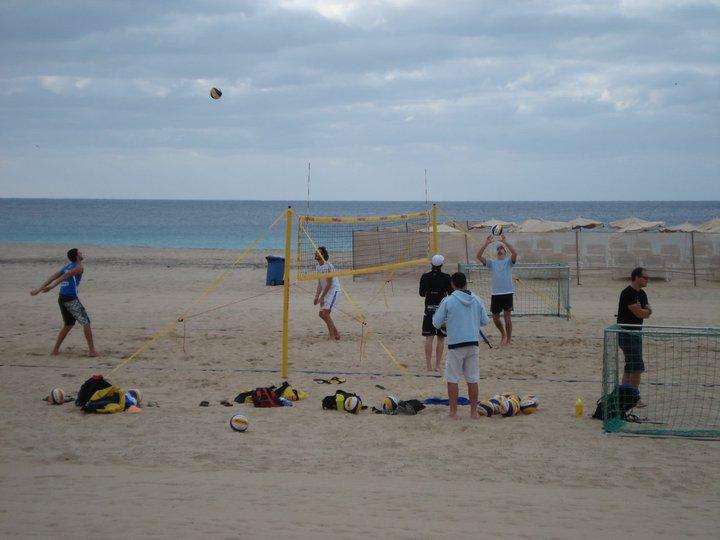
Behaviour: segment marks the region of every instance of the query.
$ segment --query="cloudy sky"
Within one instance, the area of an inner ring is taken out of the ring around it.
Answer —
[[[720,1],[649,0],[627,1],[335,0],[213,0],[197,1],[1,0],[0,13],[0,197],[305,199],[308,161],[312,164],[312,199],[357,200],[424,200],[424,169],[428,170],[430,197],[436,200],[625,200],[720,199]],[[213,85],[224,90],[222,100],[211,100],[208,93]]]

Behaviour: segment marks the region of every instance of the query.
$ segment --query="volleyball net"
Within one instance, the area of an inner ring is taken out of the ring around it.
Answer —
[[[350,276],[390,271],[427,263],[433,242],[433,212],[424,211],[406,214],[360,217],[334,217],[297,215],[297,258],[295,263],[298,281],[318,279],[315,256],[317,249],[322,246],[327,249],[329,261],[336,271],[323,274],[322,277],[341,276]]]
[[[699,328],[644,326],[622,327],[616,324],[604,329],[602,401],[606,404],[603,408],[603,426],[606,431],[639,435],[720,438],[720,328]],[[640,373],[639,402],[629,401],[618,386],[626,369]]]

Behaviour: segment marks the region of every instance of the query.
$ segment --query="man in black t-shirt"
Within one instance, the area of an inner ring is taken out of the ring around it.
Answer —
[[[444,260],[443,255],[435,254],[431,260],[432,268],[430,272],[423,274],[420,280],[419,295],[425,298],[425,306],[422,330],[422,334],[425,338],[425,353],[426,367],[428,371],[432,370],[432,361],[433,339],[437,335],[435,371],[439,371],[442,358],[446,334],[443,329],[436,329],[432,323],[432,317],[443,298],[452,293],[451,276],[441,271]]]
[[[631,272],[631,284],[622,291],[620,295],[617,317],[617,323],[631,332],[619,332],[618,337],[618,343],[624,354],[625,364],[622,380],[622,384],[629,384],[636,388],[640,386],[641,373],[645,371],[642,349],[642,337],[637,326],[623,326],[624,325],[642,325],[644,320],[650,317],[652,313],[646,293],[642,289],[647,286],[649,278],[646,268],[638,267]]]

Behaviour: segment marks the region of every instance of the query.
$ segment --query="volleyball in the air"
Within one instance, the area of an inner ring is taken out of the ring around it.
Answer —
[[[52,404],[59,405],[63,404],[65,401],[65,391],[59,388],[53,388],[49,396],[49,400]]]
[[[126,392],[136,401],[136,405],[140,405],[142,401],[142,394],[140,390],[138,389],[131,389]]]
[[[230,420],[230,426],[234,431],[243,432],[247,430],[249,425],[248,419],[243,415],[238,413],[232,416]]]
[[[496,224],[491,226],[491,234],[495,236],[499,236],[502,235],[503,228],[501,224]]]
[[[495,413],[495,409],[492,403],[488,400],[483,400],[478,402],[477,411],[480,416],[491,417]]]
[[[210,91],[210,95],[213,99],[217,100],[221,98],[222,96],[222,92],[220,89],[213,87]]]
[[[386,396],[383,401],[382,405],[382,409],[384,413],[389,414],[393,414],[396,412],[398,405],[398,399],[394,396]]]
[[[350,413],[356,414],[360,411],[361,407],[361,401],[358,397],[354,396],[350,396],[345,398],[343,406],[346,411]]]
[[[538,405],[538,399],[534,396],[524,396],[520,403],[520,409],[522,413],[527,414],[531,414],[537,411]]]

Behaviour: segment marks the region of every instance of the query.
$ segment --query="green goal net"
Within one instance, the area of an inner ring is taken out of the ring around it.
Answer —
[[[570,269],[568,265],[562,264],[526,264],[518,263],[513,266],[513,284],[514,288],[513,309],[513,316],[540,315],[570,318]],[[460,263],[458,266],[460,272],[464,273],[468,279],[470,289],[484,299],[488,307],[491,296],[491,271],[483,265],[478,263]]]
[[[602,396],[609,403],[604,407],[603,424],[605,431],[660,436],[677,436],[707,438],[720,438],[720,328],[698,328],[639,326],[620,326],[616,324],[605,329],[604,339]],[[616,391],[627,368],[635,372],[642,371],[640,378],[640,403],[626,411],[622,404],[622,392]]]

